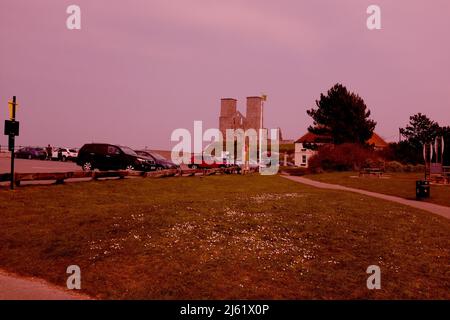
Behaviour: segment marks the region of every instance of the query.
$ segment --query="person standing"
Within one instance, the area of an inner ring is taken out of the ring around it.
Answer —
[[[53,149],[49,143],[46,149],[47,153],[47,160],[51,160],[52,158],[52,151]]]

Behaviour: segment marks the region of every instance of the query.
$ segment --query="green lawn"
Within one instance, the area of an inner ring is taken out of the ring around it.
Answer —
[[[327,173],[306,175],[305,177],[322,182],[342,185],[344,186],[397,196],[407,199],[415,199],[415,192],[416,180],[423,180],[423,174],[415,173],[387,173],[384,178],[370,177],[359,177],[357,172],[336,172],[332,173]],[[450,185],[431,185],[431,198],[426,200],[432,203],[438,204],[446,206],[450,206]]]
[[[66,267],[75,264],[81,267],[82,292],[101,299],[263,299],[378,299],[423,298],[450,299],[450,220],[397,204],[350,193],[315,189],[275,176],[265,177],[257,175],[241,176],[220,176],[156,179],[132,179],[90,182],[51,186],[24,186],[13,192],[0,188],[0,268],[24,275],[40,277],[61,286],[66,285]],[[382,291],[369,291],[366,287],[368,265],[380,265],[382,272]]]

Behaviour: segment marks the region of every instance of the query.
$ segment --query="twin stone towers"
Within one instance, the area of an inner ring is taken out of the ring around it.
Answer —
[[[245,116],[237,110],[237,100],[232,98],[225,98],[221,99],[221,105],[219,121],[219,129],[222,133],[224,138],[226,137],[226,129],[242,129],[245,131],[249,129],[255,129],[257,133],[258,131],[263,128],[263,109],[264,97],[252,96],[251,97],[247,97],[246,112]]]

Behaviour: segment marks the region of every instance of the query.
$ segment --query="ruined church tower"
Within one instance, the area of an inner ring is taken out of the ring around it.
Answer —
[[[219,129],[226,139],[226,129],[241,129],[245,130],[252,129],[258,130],[264,127],[263,124],[263,97],[253,96],[251,97],[247,97],[246,112],[245,118],[237,109],[237,100],[232,98],[227,98],[221,99],[221,105],[219,121]]]

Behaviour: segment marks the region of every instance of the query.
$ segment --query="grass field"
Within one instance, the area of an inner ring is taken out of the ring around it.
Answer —
[[[358,172],[335,172],[333,173],[328,173],[307,175],[306,177],[317,181],[335,184],[386,194],[392,195],[408,199],[415,199],[415,194],[416,180],[423,180],[423,174],[417,173],[392,173],[386,174],[384,178],[370,177],[358,177]],[[450,207],[450,185],[431,185],[431,198],[426,200],[425,201]]]
[[[0,268],[24,275],[40,277],[61,286],[66,285],[66,267],[75,264],[81,267],[82,292],[101,299],[364,299],[380,299],[423,298],[450,299],[450,220],[389,202],[385,202],[350,193],[315,189],[275,176],[250,175],[155,179],[131,179],[50,186],[34,186],[22,187],[13,192],[0,189]],[[380,265],[382,274],[382,290],[369,291],[366,286],[368,265]]]

